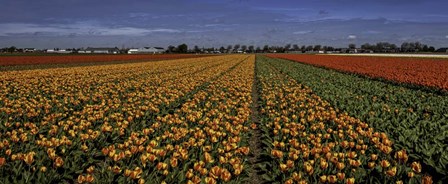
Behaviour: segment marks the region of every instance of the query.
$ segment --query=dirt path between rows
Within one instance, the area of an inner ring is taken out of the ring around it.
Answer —
[[[259,110],[259,96],[257,87],[258,81],[256,75],[256,70],[255,68],[254,76],[254,80],[252,88],[252,98],[251,117],[251,121],[257,125],[257,128],[252,130],[251,136],[249,141],[251,153],[249,159],[250,164],[251,164],[250,168],[249,179],[248,184],[259,184],[264,183],[262,177],[262,173],[258,165],[262,160],[260,155],[263,151],[263,146],[261,142],[261,137],[262,133],[260,129]]]

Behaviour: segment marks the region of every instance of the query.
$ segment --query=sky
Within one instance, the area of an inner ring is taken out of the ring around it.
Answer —
[[[353,43],[358,44],[386,41],[399,45],[403,42],[417,41],[437,47],[448,47],[448,0],[276,0],[125,0],[0,0],[0,47],[12,46],[23,47],[46,48],[109,47],[126,47],[159,46],[164,47],[186,43],[191,47],[195,45],[209,47],[217,47],[237,44],[261,46],[268,44],[281,46],[286,44],[313,45],[319,44],[340,47]]]

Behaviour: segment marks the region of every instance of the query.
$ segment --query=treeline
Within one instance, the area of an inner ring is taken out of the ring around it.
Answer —
[[[25,50],[23,49],[18,49],[17,47],[13,46],[9,47],[5,47],[0,49],[0,52],[3,53],[10,52],[8,53],[18,52],[22,52]]]
[[[400,47],[398,47],[394,44],[391,44],[387,42],[380,42],[376,44],[370,44],[368,43],[361,45],[361,49],[370,50],[374,51],[375,52],[434,52],[436,51],[435,47],[426,45],[419,42],[406,42],[402,43]]]
[[[196,45],[191,49],[186,43],[175,46],[171,45],[166,48],[166,53],[283,53],[287,52],[304,53],[389,53],[412,52],[446,52],[448,48],[441,48],[437,50],[435,47],[420,43],[421,42],[403,42],[400,46],[387,42],[379,42],[375,44],[366,43],[358,47],[354,44],[349,44],[348,47],[341,47],[337,48],[332,46],[322,45],[310,45],[288,44],[281,46],[275,46],[265,45],[261,47],[252,45],[243,45],[239,44],[217,47],[200,47]],[[41,51],[31,48],[18,48],[13,46],[0,49],[0,53],[27,52],[37,52]],[[127,49],[122,49],[125,54]]]
[[[332,46],[322,45],[309,45],[287,44],[284,46],[275,46],[265,45],[261,47],[258,46],[256,47],[252,45],[242,45],[238,44],[219,47],[201,48],[195,45],[194,48],[187,51],[187,52],[198,53],[275,53],[296,52],[300,52],[304,53],[315,52],[325,53],[329,52],[338,53],[389,53],[412,52],[436,52],[436,48],[419,42],[405,42],[401,44],[401,46],[387,42],[379,42],[375,44],[365,43],[359,47],[354,44],[349,44],[348,47],[341,47],[337,48]]]

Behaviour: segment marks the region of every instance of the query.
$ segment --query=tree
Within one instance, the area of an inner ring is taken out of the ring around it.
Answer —
[[[378,42],[375,47],[376,51],[379,52],[386,52],[388,45],[388,43],[382,42]]]
[[[322,46],[320,45],[315,45],[313,49],[314,51],[318,51],[321,50]]]
[[[224,53],[225,49],[222,45],[219,49],[220,52],[223,53]]]
[[[416,42],[414,43],[415,47],[414,45],[415,51],[421,51],[423,47],[423,46],[420,42]]]
[[[350,43],[348,47],[351,49],[356,49],[356,45],[352,43],[351,45]]]
[[[273,50],[275,50],[277,54],[278,53],[284,53],[285,52],[285,48],[280,46],[281,47],[273,47],[272,51]]]
[[[300,49],[298,45],[296,44],[293,45],[293,50],[296,51],[298,51]]]
[[[269,52],[269,45],[265,45],[263,48],[263,52]]]
[[[234,51],[237,51],[240,47],[240,45],[239,44],[235,44],[233,48]]]
[[[241,48],[243,52],[246,52],[247,48],[247,46],[246,45],[242,45]]]
[[[232,45],[228,45],[227,48],[227,52],[230,52],[232,49]]]
[[[411,51],[411,47],[412,47],[410,43],[406,42],[405,42],[401,44],[401,51],[404,52],[410,52]]]
[[[307,46],[305,50],[308,51],[312,51],[313,50],[313,46],[312,45],[308,45],[310,46]]]
[[[397,49],[398,48],[396,44],[390,44],[390,49],[394,51],[394,53]]]
[[[176,52],[176,47],[171,45],[169,46],[168,47],[167,51],[168,53],[172,53]]]
[[[413,52],[415,52],[416,44],[412,42],[409,43],[410,47],[409,45],[410,49],[410,51]]]
[[[286,44],[288,45],[285,45],[284,49],[287,51],[289,51],[291,47],[291,44]]]
[[[255,49],[254,51],[254,46],[252,45],[251,44],[248,48],[248,49],[250,53],[254,53]]]
[[[188,51],[188,47],[185,43],[183,44],[182,44],[177,47],[177,51],[180,53],[187,53]]]
[[[199,53],[201,51],[199,47],[196,45],[194,47],[194,51],[195,53]]]
[[[300,50],[303,52],[306,51],[306,46],[304,45],[302,45]]]
[[[260,53],[262,51],[260,47],[257,47],[255,51],[256,53]]]
[[[422,49],[423,52],[428,52],[429,50],[429,49],[428,45],[424,45]]]
[[[16,51],[18,49],[14,46],[12,46],[8,48],[8,52],[12,53]]]
[[[373,50],[373,46],[368,43],[364,43],[366,44],[361,45],[361,49],[368,50]]]
[[[429,52],[435,52],[436,49],[434,48],[436,47],[430,46],[428,49]]]

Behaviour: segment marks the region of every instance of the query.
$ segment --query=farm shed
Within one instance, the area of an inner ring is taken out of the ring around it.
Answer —
[[[448,48],[439,48],[436,52],[448,53]]]
[[[120,53],[120,51],[117,47],[113,48],[95,48],[89,47],[86,49],[78,52],[81,53],[85,53],[102,54],[116,54]]]
[[[165,49],[161,47],[141,47],[143,48],[134,49],[130,49],[128,52],[128,54],[139,54],[146,53],[155,54],[164,53],[165,51]]]

